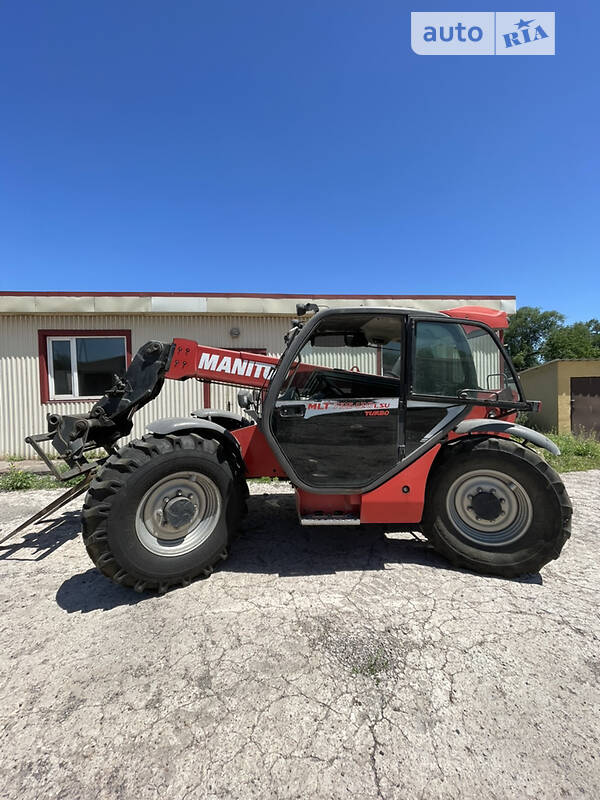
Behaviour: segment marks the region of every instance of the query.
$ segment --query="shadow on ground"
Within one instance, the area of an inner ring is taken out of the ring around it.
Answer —
[[[39,523],[34,523],[31,527],[38,528],[24,535],[20,540],[0,545],[0,560],[23,561],[40,561],[46,558],[65,543],[76,538],[80,530],[80,511],[67,511],[56,517]]]
[[[294,495],[290,494],[253,495],[249,500],[249,513],[240,536],[233,541],[230,558],[219,567],[221,571],[238,573],[275,574],[282,578],[334,574],[341,571],[372,571],[385,569],[390,563],[418,564],[429,568],[460,572],[436,553],[424,542],[411,537],[409,533],[395,534],[393,526],[331,527],[302,527],[297,520]],[[68,578],[57,591],[56,600],[59,606],[69,613],[113,609],[119,606],[136,604],[154,595],[138,594],[132,590],[112,584],[95,569],[90,569],[85,572]],[[538,573],[515,580],[519,582],[542,585],[542,577]]]
[[[331,574],[341,571],[381,570],[391,563],[411,563],[456,572],[467,572],[454,567],[434,551],[420,534],[399,533],[394,525],[367,525],[356,527],[301,526],[298,522],[294,494],[269,494],[249,497],[249,512],[240,538],[233,543],[231,556],[221,569],[234,572],[276,573],[281,577],[288,577]],[[537,573],[510,580],[542,585],[541,574]],[[508,580],[499,576],[485,576],[504,580]]]
[[[85,572],[71,576],[63,582],[56,594],[56,602],[63,609],[69,613],[78,612],[85,613],[98,610],[106,611],[122,606],[131,606],[150,598],[151,594],[138,594],[133,589],[121,587],[107,579],[96,568],[91,568]]]

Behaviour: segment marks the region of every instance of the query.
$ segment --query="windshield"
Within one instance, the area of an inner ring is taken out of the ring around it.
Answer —
[[[362,314],[329,315],[317,326],[292,363],[279,393],[279,400],[314,399],[330,396],[345,398],[371,397],[374,393],[386,397],[399,395],[402,365],[402,345],[403,318],[397,314]]]

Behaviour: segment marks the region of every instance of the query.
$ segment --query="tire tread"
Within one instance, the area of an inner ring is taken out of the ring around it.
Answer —
[[[120,566],[110,548],[107,528],[113,499],[126,485],[128,477],[157,456],[180,450],[201,450],[203,454],[222,463],[228,458],[227,449],[217,440],[205,438],[195,433],[161,436],[149,434],[131,442],[115,454],[110,456],[91,483],[83,506],[82,519],[83,540],[87,551],[94,564],[103,575],[119,585],[131,587],[138,592],[153,590],[161,594],[176,585],[187,586],[194,579],[210,576],[219,562],[227,558],[227,547],[217,554],[213,563],[203,566],[199,575],[192,578],[187,576],[166,580],[139,579]],[[239,461],[232,452],[228,460],[233,478],[233,527],[237,529],[245,512],[248,487]]]
[[[516,577],[538,571],[549,562],[557,558],[571,534],[572,506],[566,488],[559,475],[543,457],[531,449],[512,440],[496,437],[471,437],[447,448],[430,480],[435,484],[435,477],[459,454],[478,454],[484,452],[503,453],[526,462],[541,474],[555,495],[560,509],[560,526],[557,534],[549,530],[545,540],[548,544],[542,556],[524,566],[498,565],[492,570],[474,560],[470,560],[446,545],[437,528],[437,524],[430,502],[426,507],[422,531],[435,549],[451,562],[455,567],[468,569],[486,574],[500,574],[506,577]]]

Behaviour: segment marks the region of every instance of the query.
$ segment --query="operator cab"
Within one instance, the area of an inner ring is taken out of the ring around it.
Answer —
[[[464,417],[508,414],[526,405],[517,377],[496,335],[488,326],[475,320],[458,320],[443,314],[400,309],[361,308],[319,311],[293,338],[269,387],[264,408],[263,429],[279,459],[294,482],[308,492],[366,492],[424,452]]]

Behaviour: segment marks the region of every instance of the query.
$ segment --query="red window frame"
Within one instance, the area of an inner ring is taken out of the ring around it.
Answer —
[[[124,337],[126,346],[126,366],[129,367],[131,360],[131,329],[116,330],[112,329],[80,329],[76,330],[56,329],[39,329],[38,336],[39,370],[41,403],[45,404],[52,403],[69,403],[86,402],[86,398],[79,398],[49,399],[49,380],[47,350],[47,339],[54,337],[102,337],[107,336]]]

